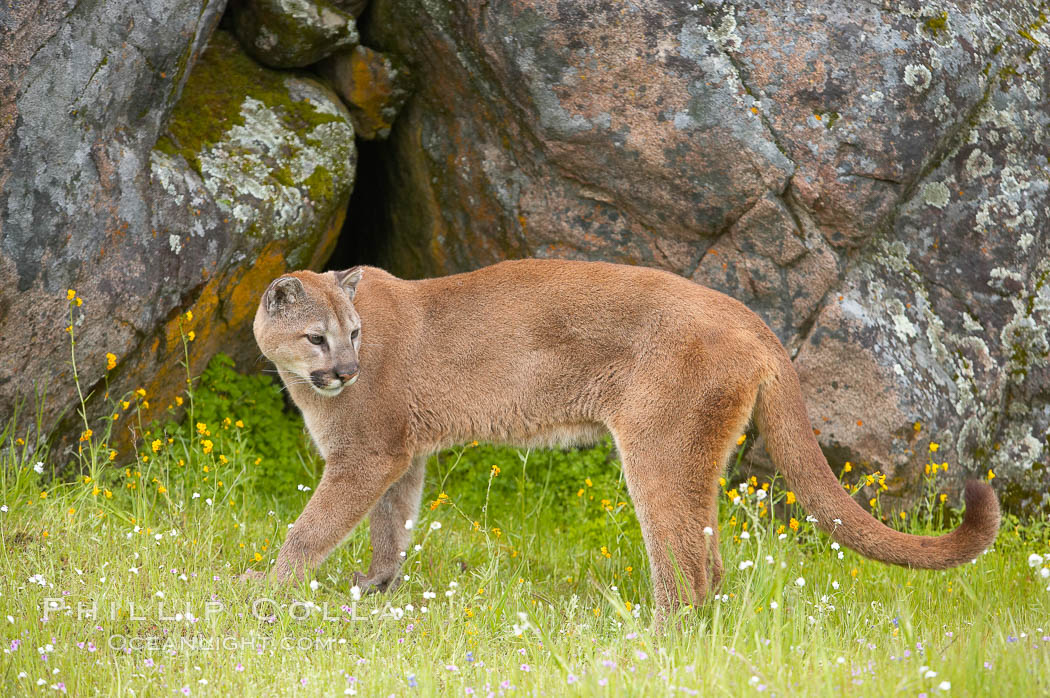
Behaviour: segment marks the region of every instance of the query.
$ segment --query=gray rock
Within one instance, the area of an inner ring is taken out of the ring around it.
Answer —
[[[193,330],[189,370],[196,376],[215,350],[253,358],[249,326],[257,298],[272,277],[290,267],[321,266],[331,251],[342,223],[353,180],[356,157],[352,125],[337,96],[315,80],[261,69],[243,54],[234,39],[221,31],[197,60],[223,7],[189,2],[159,5],[150,13],[112,1],[93,4],[91,12],[64,14],[31,46],[16,45],[15,64],[5,68],[5,93],[13,95],[14,127],[5,131],[0,206],[0,407],[0,422],[9,419],[18,400],[46,387],[42,428],[67,436],[74,429],[76,392],[70,376],[68,324],[75,330],[79,376],[91,420],[106,408],[102,400],[144,386],[151,405],[145,417],[159,416],[185,383],[181,336]],[[70,308],[66,289],[75,289],[84,303]],[[108,352],[115,354],[117,367],[107,371]],[[37,34],[12,32],[16,39]]]
[[[389,265],[406,275],[442,274],[517,256],[597,258],[666,268],[725,291],[756,309],[797,357],[815,427],[834,467],[850,460],[859,471],[881,469],[901,502],[918,496],[931,439],[945,445],[940,457],[951,464],[937,486],[955,496],[964,477],[995,471],[1007,505],[1018,511],[1036,505],[1050,487],[1046,434],[1050,421],[1046,310],[1048,33],[1040,6],[1027,0],[953,4],[947,11],[916,2],[693,2],[465,4],[443,0],[376,0],[371,9],[369,45],[407,61],[419,89],[404,107],[384,152],[398,167],[387,169]]]
[[[230,12],[235,33],[248,53],[261,63],[276,68],[290,68],[303,67],[317,62],[335,51],[356,45],[359,38],[353,14],[326,0],[242,0],[231,5]]]
[[[74,317],[85,387],[96,385],[105,371],[105,351],[125,354],[133,350],[170,306],[170,297],[158,300],[146,295],[155,289],[155,270],[140,271],[155,256],[162,242],[153,236],[149,167],[150,151],[164,127],[190,69],[225,7],[223,2],[102,0],[93,3],[57,2],[6,3],[0,11],[0,162],[0,357],[0,421],[7,423],[19,398],[33,399],[34,388],[48,393],[44,424],[49,427],[60,410],[73,411],[69,353],[67,289],[74,288],[86,299]]]

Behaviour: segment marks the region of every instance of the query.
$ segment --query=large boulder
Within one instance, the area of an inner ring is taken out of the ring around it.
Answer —
[[[150,152],[166,123],[189,72],[226,5],[204,0],[101,0],[91,3],[44,0],[6,4],[0,11],[0,197],[0,393],[0,421],[7,423],[18,400],[46,389],[45,427],[71,406],[75,392],[70,380],[66,289],[74,288],[87,300],[77,311],[75,323],[86,385],[94,385],[105,371],[107,351],[123,355],[132,351],[172,307],[145,294],[160,279],[155,264],[164,243],[152,233],[153,204],[150,179]]]
[[[994,469],[1013,509],[1047,503],[1050,382],[1047,341],[1048,175],[1048,40],[1044,7],[1026,0],[955,4],[948,12],[914,1],[883,4],[833,0],[788,4],[766,0],[726,2],[549,3],[536,0],[478,5],[447,0],[375,0],[366,40],[409,64],[416,86],[388,140],[384,223],[389,265],[402,274],[417,276],[459,271],[509,257],[550,256],[613,260],[665,268],[725,291],[757,310],[796,356],[819,438],[835,467],[847,461],[888,473],[892,492],[906,502],[918,493],[930,440],[940,444],[937,461],[951,461],[943,488],[955,494],[963,478]]]
[[[218,31],[204,52],[223,3],[192,2],[158,3],[144,14],[142,4],[102,0],[83,12],[54,12],[54,25],[42,34],[32,12],[23,17],[25,31],[12,30],[15,63],[4,71],[5,110],[0,202],[0,420],[8,420],[18,399],[47,386],[42,427],[50,431],[63,411],[69,421],[76,394],[69,367],[69,289],[75,289],[84,303],[72,307],[80,383],[88,400],[89,416],[100,413],[105,386],[111,397],[144,386],[151,406],[145,417],[159,416],[185,383],[182,336],[192,331],[188,368],[195,376],[216,349],[251,358],[250,316],[267,281],[287,269],[322,265],[340,230],[353,181],[356,156],[349,116],[334,92],[308,77],[270,71],[253,64],[229,35]],[[106,353],[114,353],[116,366],[108,371]]]
[[[198,376],[208,359],[219,350],[231,355],[245,367],[257,368],[258,353],[250,328],[260,296],[272,279],[290,269],[320,268],[332,253],[343,225],[355,177],[356,151],[351,116],[331,88],[308,76],[270,70],[253,63],[230,34],[217,30],[194,69],[169,124],[150,156],[154,211],[153,231],[165,244],[165,280],[171,289],[192,289],[192,295],[170,298],[182,312],[189,310],[195,321],[187,322],[184,315],[166,316],[152,343],[138,351],[127,370],[165,403],[185,385],[186,368],[177,363],[182,351],[182,334],[192,329],[195,337],[189,373]]]

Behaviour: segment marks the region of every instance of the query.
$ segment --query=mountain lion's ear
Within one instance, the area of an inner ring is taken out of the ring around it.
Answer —
[[[354,267],[344,271],[338,271],[334,272],[338,283],[347,293],[352,301],[356,292],[356,288],[363,275],[363,269],[360,267]]]
[[[301,300],[306,291],[298,278],[285,276],[274,280],[270,285],[265,294],[266,305],[267,311],[271,314],[277,314],[289,306]]]

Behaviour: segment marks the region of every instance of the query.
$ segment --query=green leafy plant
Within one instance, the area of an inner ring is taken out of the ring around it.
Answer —
[[[301,417],[286,407],[280,388],[271,377],[263,374],[249,375],[238,373],[231,358],[220,353],[211,360],[199,380],[193,394],[193,412],[185,417],[184,423],[192,421],[189,426],[196,430],[201,440],[211,439],[214,451],[221,452],[241,448],[249,450],[247,479],[256,490],[264,494],[274,494],[291,491],[305,479],[314,480],[319,468],[319,462],[308,442]]]

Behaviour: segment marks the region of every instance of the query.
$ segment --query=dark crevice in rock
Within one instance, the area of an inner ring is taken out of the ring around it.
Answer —
[[[340,270],[361,264],[382,266],[385,261],[386,243],[392,237],[388,235],[387,206],[389,149],[384,142],[357,140],[358,156],[356,177],[345,220],[335,248],[323,270]]]

